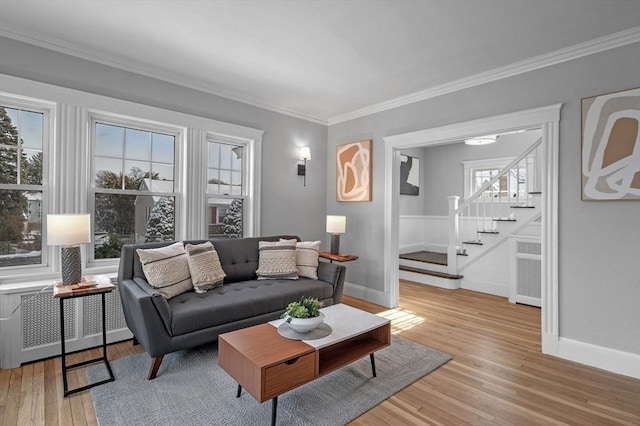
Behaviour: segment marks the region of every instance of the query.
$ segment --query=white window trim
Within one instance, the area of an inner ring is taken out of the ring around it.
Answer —
[[[53,160],[53,147],[56,113],[56,104],[42,99],[0,92],[0,106],[43,113],[43,160],[42,181],[41,185],[13,184],[0,184],[0,189],[31,190],[36,188],[42,191],[42,223],[41,227],[42,237],[41,263],[27,266],[13,266],[0,268],[0,278],[10,278],[17,275],[27,274],[31,275],[51,272],[52,254],[46,243],[46,218],[51,209],[51,185],[50,170],[53,170],[52,164]]]
[[[464,199],[469,198],[472,194],[471,190],[473,187],[473,171],[477,169],[502,169],[515,159],[515,157],[502,157],[496,158],[474,160],[468,160],[462,162],[464,169]],[[484,202],[480,199],[477,199],[472,202]]]
[[[153,195],[163,195],[175,197],[175,217],[174,232],[176,241],[182,239],[180,223],[184,213],[180,200],[180,191],[182,187],[182,155],[184,151],[186,128],[149,120],[101,111],[88,111],[88,120],[90,124],[88,137],[90,141],[90,151],[91,165],[88,178],[88,212],[92,214],[91,227],[91,235],[94,235],[95,201],[95,194]],[[95,188],[95,152],[96,148],[95,129],[97,123],[171,135],[175,137],[174,152],[174,191],[170,193],[165,193],[154,191],[142,191]],[[95,267],[118,266],[120,258],[112,259],[96,259],[93,241],[88,247],[87,254],[87,268]]]
[[[203,205],[206,179],[201,178],[206,171],[205,149],[207,134],[246,140],[248,144],[249,190],[253,219],[247,222],[246,236],[260,235],[260,194],[262,130],[183,113],[75,90],[7,75],[0,73],[0,93],[8,93],[16,99],[55,99],[55,101],[42,101],[51,106],[49,137],[49,176],[48,213],[88,212],[90,190],[88,186],[91,160],[89,142],[90,125],[88,113],[97,114],[105,113],[111,116],[134,117],[140,121],[147,121],[183,128],[184,134],[178,159],[182,167],[180,188],[176,211],[184,212],[183,217],[176,217],[176,238],[187,239],[206,239]],[[59,279],[59,250],[49,250],[47,257],[49,266],[37,270],[0,272],[0,286],[28,287],[35,282],[48,282]],[[112,274],[117,271],[117,265],[87,266],[87,245],[82,245],[85,275]],[[73,155],[76,164],[70,165],[64,155]]]
[[[229,195],[229,196],[212,193],[208,191],[206,168],[204,177],[205,183],[205,208],[207,210],[209,198],[243,198],[243,233],[245,237],[254,236],[259,236],[259,196],[258,198],[260,178],[259,161],[257,161],[261,140],[241,138],[209,132],[206,139],[207,148],[206,162],[208,166],[208,146],[209,142],[220,143],[225,143],[243,146],[244,163],[243,165],[242,182],[243,194],[238,196]]]

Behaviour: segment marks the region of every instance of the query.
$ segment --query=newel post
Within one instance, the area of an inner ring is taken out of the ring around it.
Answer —
[[[459,225],[457,207],[458,209],[458,202],[460,197],[456,196],[448,196],[449,203],[448,222],[448,238],[449,238],[447,254],[448,273],[450,274],[457,275],[457,252],[458,248],[457,243],[459,239]]]

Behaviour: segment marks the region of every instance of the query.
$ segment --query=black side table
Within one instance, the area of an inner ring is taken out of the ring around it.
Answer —
[[[60,299],[60,315],[61,349],[62,372],[64,397],[115,380],[115,378],[107,357],[106,326],[105,299],[106,294],[114,290],[116,286],[110,282],[106,284],[100,284],[92,286],[64,285],[59,282],[54,287],[53,296]],[[64,320],[64,300],[99,294],[101,296],[102,314],[102,356],[92,359],[70,365],[66,365],[66,358]],[[103,362],[108,370],[109,378],[74,389],[70,390],[68,388],[67,372],[72,369],[97,362]]]

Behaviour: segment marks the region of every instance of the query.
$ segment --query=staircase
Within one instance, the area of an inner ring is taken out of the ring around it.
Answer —
[[[460,288],[464,270],[478,261],[505,241],[510,235],[518,233],[541,217],[541,197],[536,184],[536,165],[537,149],[542,143],[541,137],[499,172],[493,176],[468,198],[460,202],[459,196],[449,196],[448,232],[449,238],[447,253],[438,253],[423,251],[400,255],[399,278],[450,289]]]

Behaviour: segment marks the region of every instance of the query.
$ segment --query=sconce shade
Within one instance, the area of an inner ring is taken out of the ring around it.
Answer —
[[[90,214],[47,214],[47,244],[55,246],[64,246],[82,244],[91,242],[90,229]]]
[[[308,147],[301,147],[300,150],[300,160],[309,160],[311,159],[310,148]]]
[[[326,232],[333,234],[341,234],[346,232],[346,216],[327,215],[326,224]]]

